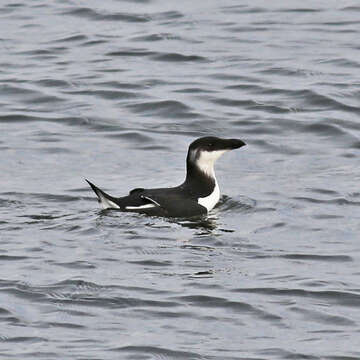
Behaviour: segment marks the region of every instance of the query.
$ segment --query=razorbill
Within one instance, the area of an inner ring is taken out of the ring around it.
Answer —
[[[186,164],[186,177],[184,182],[179,186],[168,188],[157,188],[153,189],[137,188],[131,190],[127,196],[117,198],[109,195],[94,185],[90,181],[86,180],[96,194],[99,202],[103,209],[115,209],[121,211],[143,213],[148,215],[168,217],[179,217],[184,218],[205,215],[216,205],[220,198],[220,190],[215,176],[214,167],[215,161],[227,151],[239,148],[247,144],[238,139],[223,139],[215,137],[203,137],[197,139],[190,144],[187,155]]]

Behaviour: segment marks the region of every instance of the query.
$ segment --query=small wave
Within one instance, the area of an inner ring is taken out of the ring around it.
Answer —
[[[304,298],[308,298],[321,299],[326,300],[330,302],[345,306],[354,307],[358,307],[360,304],[360,295],[356,293],[347,291],[326,290],[320,291],[316,291],[304,289],[288,288],[290,289],[268,288],[240,288],[238,289],[234,289],[231,291],[238,293],[252,293],[264,295],[286,296],[290,296]]]
[[[183,103],[178,101],[170,100],[165,100],[161,101],[144,102],[136,104],[130,104],[125,106],[135,113],[140,113],[146,115],[155,115],[164,117],[169,118],[195,118],[200,116],[192,112],[190,108]]]
[[[309,197],[293,197],[294,200],[298,200],[303,201],[310,203],[327,204],[344,206],[345,205],[356,206],[360,206],[360,202],[358,201],[351,201],[344,198],[339,198],[326,200],[313,198]]]
[[[324,10],[325,9],[313,8],[287,8],[283,9],[280,9],[276,10],[277,12],[292,13],[314,13],[323,12]]]
[[[221,11],[225,13],[236,14],[248,14],[265,13],[269,11],[265,8],[263,7],[251,6],[242,4],[240,5],[225,6],[221,8]]]
[[[178,35],[174,35],[170,33],[155,33],[151,34],[143,35],[138,36],[138,35],[133,37],[132,40],[133,41],[150,42],[168,40],[181,40],[181,37]]]
[[[19,206],[23,203],[21,201],[17,200],[10,199],[6,198],[0,198],[0,205],[5,208],[6,207]],[[14,193],[3,193],[5,195],[12,194]]]
[[[312,218],[321,220],[325,220],[340,219],[344,218],[345,217],[341,215],[327,214],[316,214],[312,216]]]
[[[341,9],[341,11],[345,11],[354,12],[352,11],[360,12],[360,6],[352,5],[351,6],[347,6]]]
[[[156,20],[170,20],[179,19],[185,16],[181,13],[181,12],[173,10],[172,11],[158,12],[153,13],[150,15],[151,19]]]
[[[174,62],[208,62],[209,60],[202,56],[194,55],[185,55],[178,53],[166,53],[162,54],[157,54],[152,56],[152,59],[159,61]]]
[[[262,94],[266,93],[270,93],[272,94],[275,92],[280,91],[278,92],[283,92],[283,94],[285,94],[289,93],[285,90],[279,89],[274,89],[270,87],[265,87],[262,85],[243,83],[240,84],[232,85],[225,86],[224,89],[233,90],[242,90],[245,92],[258,93]]]
[[[55,203],[78,201],[80,197],[76,196],[64,195],[60,195],[45,193],[31,193],[11,192],[5,192],[7,193],[2,193],[2,195],[13,197],[14,197],[19,201],[24,202],[28,199],[39,199],[52,202],[57,202]]]
[[[289,351],[279,347],[272,347],[268,348],[265,348],[258,352],[261,356],[265,356],[265,359],[296,359],[317,360],[323,360],[323,357],[314,356],[304,352]],[[343,358],[341,358],[341,360],[346,360]]]
[[[52,41],[55,42],[83,42],[88,40],[88,37],[84,35],[77,34],[77,35],[66,36],[66,37]]]
[[[166,260],[162,261],[152,260],[136,260],[134,261],[128,261],[128,263],[133,264],[142,265],[148,267],[166,267],[171,266],[173,265],[171,261]]]
[[[96,284],[97,283],[81,280],[67,279],[47,286],[41,287],[49,290],[52,289],[57,289],[55,290],[63,289],[63,290],[67,289],[68,291],[75,292],[81,291],[82,292],[96,292],[111,288],[113,288],[113,286],[104,286]]]
[[[326,109],[330,109],[347,111],[353,113],[360,113],[360,107],[345,104],[339,100],[333,99],[331,97],[318,94],[314,92],[312,96],[307,98],[306,101],[309,104],[319,106]]]
[[[350,20],[346,21],[325,21],[321,23],[322,25],[335,26],[344,26],[351,25],[349,26],[358,25],[360,22],[359,20],[358,20]]]
[[[2,91],[3,97],[16,100],[18,103],[22,103],[26,105],[47,104],[54,104],[61,103],[65,101],[65,99],[58,97],[60,96],[51,95],[35,90],[26,88],[22,86],[8,85],[1,85],[0,87]]]
[[[299,155],[303,153],[304,153],[304,149],[298,149],[291,147],[288,145],[281,144],[277,145],[278,144],[272,144],[267,141],[263,140],[257,140],[252,142],[258,146],[268,150],[274,153],[277,153],[289,155]]]
[[[287,113],[293,110],[290,108],[278,105],[266,103],[261,103],[254,100],[249,99],[245,100],[234,99],[224,98],[214,98],[210,100],[215,104],[229,107],[233,107],[244,108],[250,110],[259,110],[271,113],[279,114],[282,113]]]
[[[127,345],[129,346],[118,347],[110,349],[112,351],[120,352],[135,353],[144,354],[142,355],[149,356],[164,359],[177,359],[181,360],[182,359],[187,360],[192,359],[196,360],[197,359],[203,359],[202,355],[192,352],[183,351],[175,350],[153,346],[143,346],[139,345],[137,346],[133,346]],[[143,358],[143,356],[140,357]]]
[[[69,82],[64,80],[51,78],[44,78],[46,79],[37,80],[33,82],[36,85],[52,88],[68,88],[69,86]]]
[[[248,26],[241,26],[237,25],[235,26],[231,26],[226,29],[228,32],[235,33],[246,33],[246,34],[254,32],[262,32],[269,31],[270,29],[270,27],[266,26],[258,26],[251,25],[253,26],[246,25]],[[253,40],[250,42],[254,43],[258,42],[257,40]]]
[[[47,324],[51,327],[57,328],[72,329],[86,329],[86,326],[80,324],[65,322],[50,322]]]
[[[3,94],[10,95],[18,95],[22,97],[29,96],[35,96],[39,94],[39,92],[34,90],[25,88],[22,86],[18,86],[6,84],[2,84],[1,86],[1,90]]]
[[[22,51],[18,53],[21,55],[25,55],[36,58],[37,59],[43,59],[41,58],[48,59],[55,58],[55,55],[63,54],[69,50],[65,47],[62,47],[58,46],[56,47],[51,47],[47,49],[41,49]]]
[[[34,336],[20,336],[16,337],[7,337],[4,339],[0,339],[5,342],[16,343],[35,343],[39,342],[41,343],[49,341],[46,338]]]
[[[208,94],[217,92],[215,90],[211,90],[197,87],[189,87],[191,88],[186,88],[175,90],[174,91],[175,93],[179,93],[200,94]]]
[[[306,125],[303,126],[302,130],[305,132],[317,133],[321,135],[328,136],[335,136],[344,135],[345,131],[338,127],[334,125],[329,124],[320,122],[316,123],[314,123]]]
[[[141,23],[150,21],[149,16],[137,14],[125,13],[108,13],[97,11],[93,9],[84,7],[78,7],[70,10],[66,10],[62,12],[63,15],[67,15],[85,18],[97,21],[112,21],[133,22],[137,22]]]
[[[152,110],[158,110],[158,109],[167,111],[171,112],[172,111],[186,111],[190,109],[184,104],[178,101],[169,100],[166,100],[162,101],[153,101],[145,103],[145,102],[139,104],[129,105],[127,107],[135,109],[140,112]]]
[[[97,87],[101,87],[115,89],[125,89],[138,90],[142,90],[147,88],[146,84],[126,82],[114,81],[109,80],[111,81],[100,81],[95,83],[96,88]]]
[[[0,261],[15,261],[28,259],[28,256],[24,256],[8,255],[0,254]]]
[[[191,219],[181,220],[183,219],[174,220],[173,222],[182,226],[183,227],[187,228],[201,231],[201,233],[206,232],[204,233],[209,233],[214,230],[218,227],[216,220],[217,219],[212,219],[211,217],[203,218],[202,217],[198,219]]]
[[[64,91],[64,93],[71,95],[86,95],[90,96],[97,97],[107,100],[116,100],[129,99],[138,98],[140,94],[136,93],[127,91],[111,90],[103,90],[97,89],[99,90],[90,90],[74,91],[72,90],[68,91]],[[145,95],[141,95],[142,99]]]
[[[95,47],[95,46],[108,43],[108,40],[100,39],[96,40],[91,40],[84,42],[81,44],[80,45],[80,46],[85,47]]]
[[[256,84],[256,83],[265,84],[267,83],[265,79],[254,76],[241,75],[231,74],[220,72],[222,73],[213,73],[207,76],[210,78],[217,80],[234,82],[235,81],[243,83]]]
[[[66,262],[55,262],[52,264],[59,266],[70,269],[94,269],[97,267],[87,261],[83,261],[79,260],[80,261]]]
[[[301,307],[296,306],[291,308],[291,311],[298,313],[305,317],[306,321],[327,324],[343,326],[353,326],[357,324],[355,321],[344,316],[335,315],[328,313],[324,311],[323,312],[319,311],[305,309]]]
[[[325,195],[330,195],[337,196],[340,194],[337,191],[328,189],[318,188],[309,188],[308,190],[315,193]]]
[[[77,125],[77,126],[86,124],[86,126],[89,122],[88,118],[79,117],[54,117],[36,116],[28,115],[20,113],[16,113],[12,112],[13,113],[0,115],[0,122],[18,123],[25,122],[23,123],[32,122],[40,122],[38,121],[62,123],[69,125]]]
[[[352,262],[353,260],[350,256],[344,255],[324,255],[304,254],[287,254],[285,255],[279,255],[278,257],[287,259],[298,260],[320,261],[333,262]]]
[[[111,57],[143,57],[150,56],[156,54],[156,52],[150,51],[146,49],[129,48],[127,49],[112,51],[107,53],[104,55]]]
[[[112,138],[125,139],[129,141],[127,142],[133,143],[150,146],[153,142],[153,139],[149,136],[143,134],[143,133],[135,131],[124,131],[117,133],[113,133],[113,132],[105,136]]]
[[[228,211],[232,212],[237,210],[242,211],[248,211],[253,209],[256,205],[256,200],[254,200],[244,196],[239,196],[235,198],[233,197],[231,198],[225,195],[223,195],[220,200],[216,207],[217,208],[222,212],[226,212]]]
[[[346,68],[346,67],[359,69],[360,64],[359,62],[354,60],[354,59],[338,58],[336,58],[330,59],[327,58],[323,60],[319,60],[320,63],[327,64],[332,64],[338,67]]]
[[[278,322],[282,321],[281,317],[270,313],[260,309],[253,306],[248,303],[239,301],[231,301],[227,299],[223,298],[204,295],[185,295],[187,296],[176,297],[175,299],[182,303],[189,304],[193,306],[198,306],[204,308],[220,308],[227,309],[233,311],[237,313],[250,313],[255,316],[263,320],[270,321],[274,326]]]

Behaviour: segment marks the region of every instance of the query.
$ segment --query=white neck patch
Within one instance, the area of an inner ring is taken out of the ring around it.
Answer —
[[[209,151],[197,150],[200,151],[200,155],[197,159],[196,157],[197,153],[191,155],[194,160],[195,157],[195,163],[198,168],[204,173],[208,176],[216,180],[215,178],[214,165],[216,160],[224,154],[228,150]]]
[[[215,181],[215,186],[213,192],[209,195],[205,197],[198,199],[198,203],[206,208],[208,212],[212,210],[219,200],[220,198],[220,190],[215,176],[214,165],[216,160],[224,154],[228,150],[208,151],[200,151],[200,157],[196,158],[197,153],[190,154],[196,165],[199,169],[201,171]]]

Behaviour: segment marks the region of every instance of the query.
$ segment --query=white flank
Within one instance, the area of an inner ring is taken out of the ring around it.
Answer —
[[[106,198],[99,192],[97,192],[97,196],[98,194],[100,204],[103,209],[120,209],[120,208],[117,204],[110,200]]]
[[[212,210],[219,200],[220,198],[220,192],[218,184],[215,177],[215,187],[212,193],[206,197],[200,198],[198,199],[198,203],[206,208],[208,212]]]
[[[144,209],[153,208],[157,205],[151,204],[144,204],[146,205],[136,206],[126,206],[125,209],[130,210],[139,210]]]

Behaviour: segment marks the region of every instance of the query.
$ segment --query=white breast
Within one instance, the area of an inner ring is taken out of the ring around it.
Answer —
[[[208,212],[211,211],[218,202],[220,198],[220,192],[218,184],[215,178],[215,187],[212,193],[209,195],[205,197],[201,198],[198,199],[198,203],[206,208]]]

